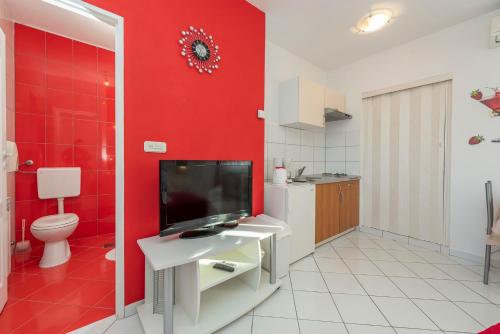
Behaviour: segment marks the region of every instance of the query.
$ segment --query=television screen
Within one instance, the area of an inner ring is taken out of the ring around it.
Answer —
[[[184,231],[223,223],[230,220],[251,215],[252,209],[252,161],[197,161],[163,160],[160,163],[160,235],[174,234]]]

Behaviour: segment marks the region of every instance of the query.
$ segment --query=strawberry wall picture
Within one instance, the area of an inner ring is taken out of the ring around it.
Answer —
[[[487,88],[488,94],[483,93],[480,89],[473,90],[471,93],[471,98],[478,101],[490,109],[492,117],[500,117],[500,90],[497,88]]]
[[[471,98],[479,102],[488,108],[490,112],[492,117],[500,117],[500,91],[498,87],[496,88],[485,88],[486,93],[478,89],[473,90],[470,95]],[[468,142],[469,145],[477,145],[485,141],[484,137],[480,135],[475,135],[470,138]],[[500,138],[496,138],[491,140],[492,143],[500,143]]]
[[[188,66],[197,70],[200,74],[205,73],[212,74],[214,70],[218,69],[221,58],[219,54],[219,46],[214,42],[213,37],[205,32],[203,28],[197,29],[192,26],[190,26],[188,30],[181,31],[182,38],[178,41],[181,47],[181,55],[187,59]]]

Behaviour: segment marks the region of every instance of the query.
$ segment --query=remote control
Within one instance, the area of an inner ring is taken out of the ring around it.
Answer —
[[[234,272],[235,268],[234,267],[229,265],[222,262],[218,262],[213,265],[213,268],[229,272]]]

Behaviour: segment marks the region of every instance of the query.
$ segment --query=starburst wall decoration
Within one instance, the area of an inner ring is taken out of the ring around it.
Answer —
[[[189,29],[181,32],[182,37],[179,41],[181,48],[181,55],[186,58],[189,66],[197,70],[201,74],[205,72],[211,74],[212,74],[214,70],[218,69],[221,58],[219,54],[219,46],[215,44],[212,36],[207,34],[202,28],[197,29],[190,25]]]

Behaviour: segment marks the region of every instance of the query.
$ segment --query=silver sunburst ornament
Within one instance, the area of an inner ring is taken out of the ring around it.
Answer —
[[[205,32],[203,28],[197,29],[192,26],[190,26],[188,30],[181,31],[182,38],[178,41],[181,47],[181,55],[186,58],[189,66],[197,70],[200,74],[205,72],[211,74],[215,70],[219,68],[219,62],[222,60],[219,54],[219,46],[213,41],[213,37]]]

